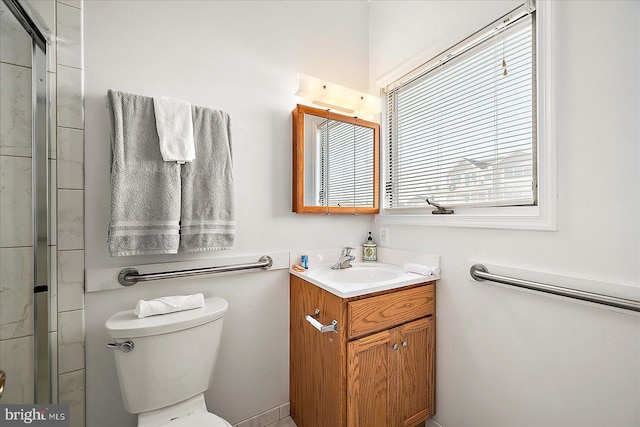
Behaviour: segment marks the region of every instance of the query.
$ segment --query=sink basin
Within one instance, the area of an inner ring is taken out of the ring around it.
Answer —
[[[335,270],[329,268],[319,269],[311,274],[318,280],[326,280],[345,284],[368,283],[370,284],[392,280],[400,277],[404,273],[396,267],[398,266],[382,266],[377,264],[375,265],[353,265],[353,267],[345,269]]]
[[[320,265],[314,266],[303,272],[290,271],[291,273],[320,287],[342,298],[348,298],[400,287],[439,279],[439,276],[426,276],[405,272],[402,266],[377,262],[353,262],[351,268],[336,270],[332,270],[330,265]]]

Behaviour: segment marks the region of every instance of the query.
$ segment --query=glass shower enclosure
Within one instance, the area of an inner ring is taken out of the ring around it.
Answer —
[[[0,5],[0,269],[0,404],[51,403],[51,361],[49,343],[49,292],[50,276],[48,236],[49,213],[48,198],[48,134],[47,41],[43,29],[34,19],[34,13],[23,0],[1,0]]]

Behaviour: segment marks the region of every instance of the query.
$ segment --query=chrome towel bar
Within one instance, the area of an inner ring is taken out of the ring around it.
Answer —
[[[267,270],[271,268],[273,264],[272,258],[265,255],[260,258],[258,262],[254,263],[237,264],[193,269],[141,274],[134,268],[126,268],[120,271],[118,278],[119,283],[124,286],[130,286],[134,285],[138,282],[162,279],[187,277],[208,274],[246,270],[253,269],[262,269]]]
[[[490,273],[484,265],[480,264],[476,264],[471,267],[470,272],[471,277],[477,281],[482,281],[487,280],[513,286],[576,299],[632,311],[640,312],[640,301],[615,297],[611,296],[568,288],[536,282],[498,275]]]

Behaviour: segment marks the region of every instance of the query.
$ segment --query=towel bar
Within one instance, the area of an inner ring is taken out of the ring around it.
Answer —
[[[480,264],[476,264],[471,267],[470,272],[471,277],[477,281],[482,281],[487,280],[513,286],[571,298],[633,311],[640,312],[640,301],[615,297],[611,296],[568,288],[536,282],[498,275],[490,273],[484,265]]]
[[[187,277],[199,275],[255,269],[261,269],[268,270],[273,266],[273,259],[266,255],[261,257],[257,263],[253,263],[237,264],[203,268],[152,273],[140,274],[136,268],[125,268],[119,273],[118,280],[122,286],[130,286],[134,285],[138,282],[162,279]]]
[[[338,333],[337,328],[338,322],[334,319],[330,325],[324,325],[316,319],[311,316],[318,315],[320,313],[320,309],[316,309],[313,315],[306,314],[305,320],[311,324],[316,329],[323,333],[330,332]]]

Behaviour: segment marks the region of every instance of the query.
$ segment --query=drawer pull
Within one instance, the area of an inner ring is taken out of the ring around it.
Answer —
[[[319,314],[320,310],[316,309],[313,315],[307,314],[305,317],[306,321],[310,323],[311,325],[322,333],[331,332],[337,333],[337,326],[338,322],[334,319],[330,325],[324,325],[316,319],[311,317]]]

